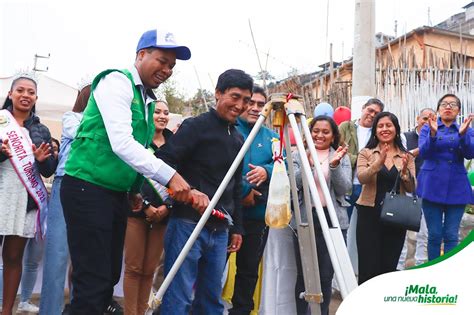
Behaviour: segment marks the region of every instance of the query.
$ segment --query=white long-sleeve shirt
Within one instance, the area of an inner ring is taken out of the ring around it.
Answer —
[[[55,176],[63,176],[65,173],[65,167],[68,156],[70,151],[71,145],[76,135],[79,126],[83,116],[83,114],[69,111],[63,115],[62,122],[62,134],[61,139],[60,150],[58,160],[58,164]]]
[[[163,185],[167,184],[176,171],[161,160],[157,158],[141,144],[133,138],[131,103],[134,95],[130,80],[122,73],[116,71],[110,73],[100,80],[93,92],[93,94],[102,117],[113,152],[122,160],[139,173],[158,182]],[[145,106],[146,119],[148,119],[148,107],[156,99],[152,92],[147,93],[136,68],[132,67],[130,71],[136,86],[141,90]]]

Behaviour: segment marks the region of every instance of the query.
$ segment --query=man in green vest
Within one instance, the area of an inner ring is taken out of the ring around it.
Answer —
[[[135,211],[143,207],[138,193],[145,176],[171,188],[175,200],[201,202],[207,206],[208,199],[198,192],[190,189],[189,185],[175,170],[153,155],[147,148],[152,139],[154,131],[153,115],[156,98],[152,90],[168,79],[171,75],[177,59],[184,60],[190,59],[191,53],[188,47],[177,44],[173,33],[161,30],[152,30],[144,33],[137,44],[135,66],[127,70],[106,70],[99,74],[93,81],[89,100],[70,152],[66,165],[66,172],[61,187],[61,197],[67,228],[68,243],[73,267],[72,281],[74,290],[71,308],[72,314],[100,315],[104,312],[110,301],[114,286],[120,279],[124,238],[126,228],[127,212],[131,206]]]

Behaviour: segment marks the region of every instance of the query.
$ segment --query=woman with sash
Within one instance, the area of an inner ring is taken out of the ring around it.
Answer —
[[[34,112],[34,106],[37,100],[37,82],[29,76],[20,76],[14,80],[4,105],[0,113],[0,137],[1,141],[0,160],[0,220],[0,234],[2,241],[2,255],[4,267],[3,273],[4,277],[3,306],[2,314],[11,314],[21,277],[23,252],[28,239],[37,236],[41,237],[44,232],[40,218],[40,212],[46,212],[47,206],[47,192],[40,175],[48,177],[54,173],[57,163],[51,151],[51,136],[47,127],[42,124]]]
[[[124,291],[124,301],[125,315],[142,315],[146,313],[148,300],[152,286],[154,272],[157,267],[163,251],[163,245],[167,219],[171,205],[171,200],[165,187],[151,180],[146,180],[142,188],[143,206],[139,212],[130,211],[128,219],[125,240],[125,266],[123,287]],[[169,110],[167,104],[162,101],[157,101],[154,113],[155,133],[150,149],[156,153],[159,149],[174,134],[166,128],[169,120]]]

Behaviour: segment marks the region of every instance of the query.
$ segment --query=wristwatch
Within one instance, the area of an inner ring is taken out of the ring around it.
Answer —
[[[170,210],[174,207],[173,206],[172,204],[165,204],[167,209]]]
[[[151,205],[151,204],[148,200],[144,199],[143,198],[142,209],[140,210],[144,211],[150,207]]]

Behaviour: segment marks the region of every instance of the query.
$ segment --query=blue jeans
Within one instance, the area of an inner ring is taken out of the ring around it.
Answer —
[[[189,314],[192,309],[192,315],[223,315],[224,307],[221,297],[222,289],[221,281],[226,262],[228,235],[228,230],[210,230],[205,227],[201,232],[170,285],[164,296],[160,311],[160,315]],[[196,226],[194,222],[178,218],[170,218],[164,240],[165,258],[165,276],[169,271]],[[194,302],[192,298],[194,285],[195,289]]]
[[[69,255],[67,241],[66,225],[60,198],[60,188],[63,176],[54,178],[49,204],[49,210],[47,220],[47,229],[45,243],[44,263],[40,305],[40,314],[60,315],[62,311],[64,302],[64,289]]]
[[[440,256],[441,243],[444,241],[444,253],[448,252],[458,244],[459,238],[459,229],[461,220],[464,213],[465,205],[449,205],[436,203],[423,199],[422,206],[428,230],[428,259],[431,260]],[[444,223],[443,220],[443,215],[444,217]]]
[[[28,239],[27,244],[25,248],[23,259],[23,264],[21,282],[21,293],[20,302],[24,302],[28,301],[31,297],[36,281],[37,277],[38,269],[43,253],[43,248],[44,244],[42,240],[37,240],[34,238],[30,238],[32,239]],[[0,266],[0,304],[2,304],[3,294],[3,263]]]

